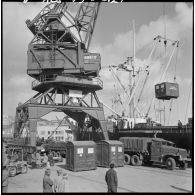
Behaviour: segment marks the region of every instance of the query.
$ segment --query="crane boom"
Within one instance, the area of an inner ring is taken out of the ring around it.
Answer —
[[[88,51],[91,41],[95,26],[100,6],[100,2],[85,2],[81,4],[79,8],[75,17],[74,17],[68,9],[70,2],[64,2],[60,4],[58,3],[51,3],[45,6],[37,15],[32,21],[28,20],[27,19],[26,23],[28,27],[34,35],[43,28],[43,27],[47,22],[48,19],[50,15],[56,15],[61,19],[63,16],[70,25],[66,25],[66,26],[69,30],[77,42],[81,42],[85,47],[86,51]]]
[[[81,38],[81,42],[85,45],[86,50],[88,50],[90,45],[91,40],[94,30],[100,6],[100,2],[85,2],[87,3],[82,3],[79,9],[75,18],[75,22],[77,27],[78,27],[77,29],[79,33]],[[84,37],[81,36],[84,34]]]
[[[26,22],[27,26],[34,35],[45,25],[47,20],[47,16],[50,14],[58,14],[60,17],[61,19],[62,15],[62,10],[66,10],[68,7],[69,3],[63,2],[65,3],[58,4],[60,3],[51,3],[45,6],[37,15],[32,21],[28,19]]]

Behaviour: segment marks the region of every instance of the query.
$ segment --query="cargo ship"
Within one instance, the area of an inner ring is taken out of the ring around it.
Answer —
[[[192,151],[193,146],[192,135],[192,118],[189,118],[187,124],[180,127],[178,126],[150,126],[146,123],[147,124],[138,124],[133,128],[125,128],[124,126],[125,122],[121,120],[119,121],[117,125],[116,124],[111,122],[110,125],[111,127],[113,123],[113,132],[111,132],[111,128],[108,129],[110,129],[109,134],[110,139],[119,140],[120,137],[155,137],[162,138],[166,140],[171,141],[175,143],[177,147],[183,148],[187,150],[190,158],[191,156],[192,158]]]
[[[174,55],[179,46],[179,41],[167,39],[166,36],[162,37],[160,35],[154,38],[154,42],[156,42],[147,59],[141,67],[136,67],[135,47],[135,43],[133,40],[133,57],[127,58],[127,61],[122,64],[117,65],[113,65],[109,67],[113,76],[115,81],[114,88],[118,83],[118,88],[115,89],[115,94],[112,101],[112,108],[106,105],[107,108],[114,114],[107,118],[109,119],[111,127],[113,125],[113,129],[108,127],[110,139],[118,139],[121,137],[159,137],[174,142],[179,147],[187,149],[191,157],[192,145],[192,134],[193,118],[188,118],[187,124],[183,125],[179,121],[178,126],[169,125],[169,123],[165,122],[165,118],[171,118],[166,115],[164,100],[168,103],[170,102],[170,108],[166,110],[172,111],[172,101],[176,101],[179,96],[179,85],[176,80],[176,72],[173,73],[173,79],[171,82],[167,77],[168,72],[171,68],[171,61],[176,60],[177,63],[177,54],[174,60]],[[159,54],[156,58],[156,53],[161,53],[163,52],[161,62],[159,69],[158,79],[156,74],[151,74],[153,69],[152,65],[159,60]],[[129,82],[125,83],[121,81],[121,76],[118,70],[125,71],[129,74]],[[161,46],[161,50],[157,52],[156,44],[160,48]],[[142,99],[142,104],[146,104],[146,107],[140,106],[141,101]],[[149,95],[149,102],[146,98],[146,94]],[[159,112],[159,117],[156,116],[156,112]],[[148,82],[149,76],[150,75],[151,82]],[[135,31],[133,28],[133,34],[135,37]],[[160,116],[163,111],[164,117]],[[162,104],[164,104],[164,108],[162,110]],[[176,62],[174,67],[176,70]],[[189,98],[191,93],[189,93],[188,102]],[[115,108],[118,107],[118,110]],[[161,119],[164,118],[164,121]],[[118,114],[122,112],[122,114]]]

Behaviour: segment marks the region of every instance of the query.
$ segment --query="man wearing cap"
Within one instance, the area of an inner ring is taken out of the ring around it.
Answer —
[[[113,192],[117,192],[118,182],[117,174],[115,170],[114,169],[114,163],[111,163],[110,165],[110,169],[106,172],[105,179],[107,184],[108,190],[108,192],[115,193]]]
[[[59,192],[59,185],[62,179],[62,169],[58,169],[60,170],[57,170],[57,176],[54,180],[54,192]]]
[[[43,180],[43,192],[53,192],[52,185],[53,187],[53,182],[50,177],[51,173],[51,170],[50,169],[46,169],[45,172],[45,174]]]

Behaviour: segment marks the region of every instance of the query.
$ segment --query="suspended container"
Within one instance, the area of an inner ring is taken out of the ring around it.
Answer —
[[[177,83],[163,82],[164,83],[156,84],[155,87],[155,95],[157,99],[168,100],[172,99],[170,98],[175,98],[175,99],[179,97],[179,85]]]
[[[69,141],[71,142],[67,142],[66,149],[66,169],[73,171],[80,171],[96,169],[97,168],[96,163],[96,143],[92,141]]]
[[[114,163],[116,167],[123,166],[124,166],[124,150],[123,143],[119,141],[111,140],[103,140],[98,142],[97,143],[97,166],[105,167],[109,167],[110,165],[110,163]]]

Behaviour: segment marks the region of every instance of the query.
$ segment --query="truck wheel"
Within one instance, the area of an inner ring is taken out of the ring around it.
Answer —
[[[13,167],[9,167],[9,176],[13,177],[16,176],[17,173],[17,169],[14,165]]]
[[[186,170],[188,164],[185,162],[183,162],[181,163],[179,168],[182,170]]]
[[[126,165],[130,164],[131,159],[130,155],[126,154],[124,154],[124,164]]]
[[[24,174],[28,172],[28,167],[27,166],[23,166],[22,169],[21,173]]]
[[[169,157],[166,161],[166,163],[167,169],[172,170],[174,170],[176,166],[175,158],[174,160],[173,158]]]
[[[137,155],[133,155],[131,159],[131,164],[134,166],[139,166],[140,165],[140,161],[138,156]]]

